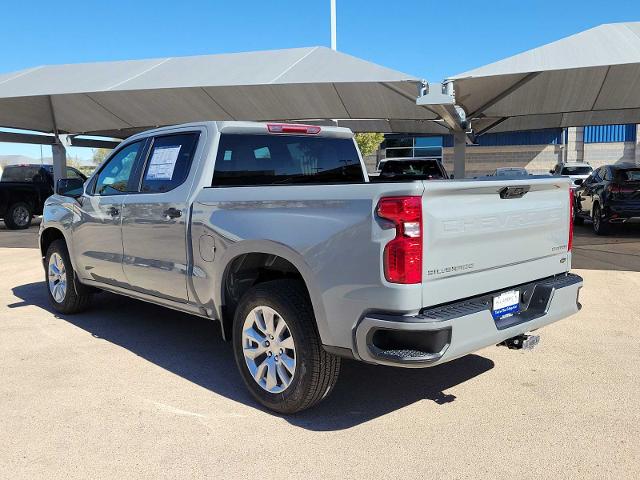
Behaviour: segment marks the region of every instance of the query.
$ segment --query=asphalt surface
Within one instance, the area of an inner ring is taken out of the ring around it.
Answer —
[[[246,392],[235,369],[230,346],[221,341],[215,323],[110,294],[97,295],[90,311],[76,316],[58,316],[49,308],[36,243],[37,227],[21,232],[0,231],[0,478],[259,478],[263,479],[332,478],[506,478],[640,478],[640,230],[628,230],[611,237],[595,237],[586,226],[577,229],[573,265],[586,281],[580,297],[584,307],[579,314],[541,330],[541,344],[527,353],[492,347],[448,364],[424,370],[405,370],[345,362],[335,393],[317,408],[292,417],[279,417],[261,409]]]

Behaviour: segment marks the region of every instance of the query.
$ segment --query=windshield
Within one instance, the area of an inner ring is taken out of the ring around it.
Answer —
[[[380,177],[391,178],[400,178],[420,180],[433,179],[443,179],[442,171],[437,161],[431,160],[392,160],[384,163],[381,168]]]
[[[592,172],[592,168],[589,166],[564,166],[561,171],[561,175],[588,175]]]

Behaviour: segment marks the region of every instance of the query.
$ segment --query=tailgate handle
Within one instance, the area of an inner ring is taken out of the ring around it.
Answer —
[[[530,185],[525,185],[523,186],[508,186],[501,189],[499,193],[501,199],[511,199],[524,197],[523,196],[530,191]]]

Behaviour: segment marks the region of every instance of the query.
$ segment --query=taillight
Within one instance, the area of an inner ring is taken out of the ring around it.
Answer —
[[[610,193],[615,194],[635,193],[636,189],[636,188],[632,187],[628,187],[621,184],[608,184],[607,189]]]
[[[282,133],[305,134],[317,134],[321,132],[321,127],[312,125],[292,124],[267,124],[268,131],[271,133]]]
[[[573,241],[574,227],[574,203],[575,201],[574,192],[570,187],[569,192],[569,204],[570,202],[569,211],[569,228],[568,251],[572,250]]]
[[[380,199],[376,209],[379,217],[392,221],[396,229],[396,237],[385,246],[383,257],[383,261],[385,277],[390,283],[413,284],[422,282],[422,258],[423,254],[422,229],[422,198],[418,196],[404,196],[400,197],[388,197]]]

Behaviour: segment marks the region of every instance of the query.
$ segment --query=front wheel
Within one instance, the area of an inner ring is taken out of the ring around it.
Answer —
[[[49,300],[53,307],[59,312],[65,314],[70,314],[77,313],[85,309],[89,302],[90,298],[90,294],[79,294],[75,286],[76,278],[71,263],[65,241],[63,240],[56,240],[49,246],[45,257],[46,281]]]
[[[264,406],[279,413],[292,414],[311,407],[329,395],[337,380],[340,367],[340,358],[323,350],[317,331],[313,311],[306,291],[301,282],[290,280],[276,280],[263,283],[251,288],[242,298],[236,310],[233,327],[233,346],[236,363],[244,382],[252,395]]]
[[[21,229],[26,229],[31,225],[32,217],[32,212],[30,206],[24,202],[18,202],[9,206],[5,215],[4,221],[7,228],[12,230]]]

